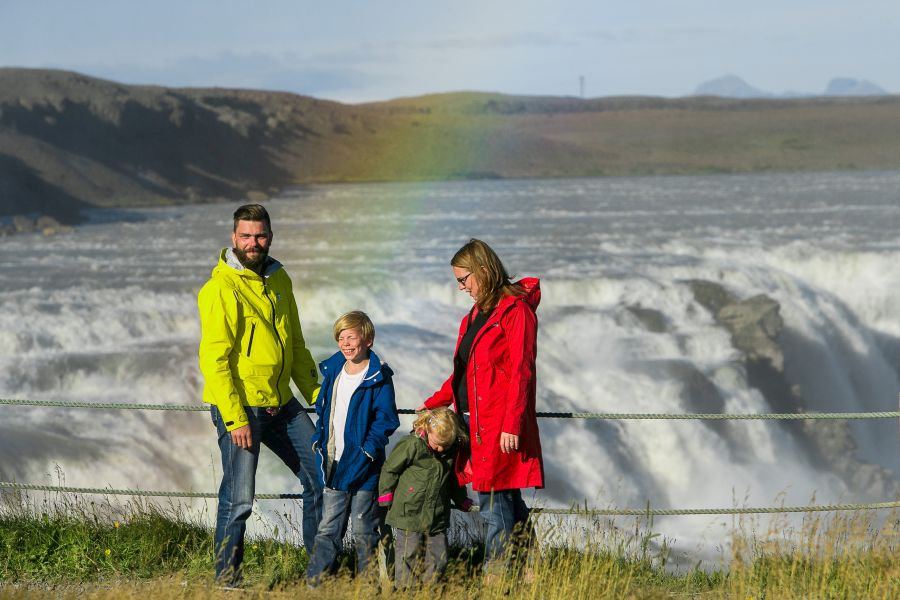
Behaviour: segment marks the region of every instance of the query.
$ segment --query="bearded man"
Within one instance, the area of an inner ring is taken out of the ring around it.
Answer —
[[[317,368],[303,338],[291,281],[281,264],[267,255],[273,238],[270,218],[265,208],[257,203],[240,206],[233,214],[232,247],[223,249],[211,277],[197,295],[201,326],[199,361],[204,380],[203,401],[210,404],[210,414],[218,436],[223,474],[219,492],[214,545],[217,582],[226,587],[240,586],[246,522],[251,513],[255,490],[255,478],[261,444],[267,446],[289,467],[302,484],[303,542],[311,548],[321,516],[323,483],[317,469],[310,442],[315,429],[308,415],[289,389],[292,379],[308,404],[314,404],[319,389]]]

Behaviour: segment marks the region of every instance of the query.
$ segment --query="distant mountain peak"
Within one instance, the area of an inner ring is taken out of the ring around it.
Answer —
[[[698,85],[693,95],[715,96],[729,98],[772,98],[776,97],[787,98],[825,96],[871,96],[888,95],[889,93],[878,85],[866,80],[862,80],[846,77],[833,78],[828,84],[825,91],[821,93],[803,92],[785,92],[776,94],[758,89],[736,75],[729,74],[724,76],[709,80]]]
[[[859,80],[847,77],[839,77],[831,80],[828,84],[825,93],[828,96],[869,96],[886,95],[887,93],[883,88],[867,80]]]
[[[737,98],[752,98],[767,97],[771,95],[752,86],[744,80],[736,75],[730,74],[710,80],[700,84],[696,89],[694,95],[704,95]]]

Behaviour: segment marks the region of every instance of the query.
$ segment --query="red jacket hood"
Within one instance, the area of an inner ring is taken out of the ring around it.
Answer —
[[[519,285],[525,290],[525,294],[521,298],[531,307],[532,311],[535,311],[541,299],[540,280],[537,278],[531,277],[533,278],[524,278],[515,283]],[[513,296],[511,297],[513,300],[517,297]]]

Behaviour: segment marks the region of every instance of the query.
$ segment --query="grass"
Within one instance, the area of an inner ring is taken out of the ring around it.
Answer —
[[[673,570],[669,545],[652,531],[652,522],[641,518],[628,533],[598,519],[584,521],[580,527],[561,521],[542,529],[542,537],[549,541],[501,578],[485,578],[479,570],[479,546],[454,547],[449,574],[443,583],[398,593],[373,578],[341,576],[312,591],[306,588],[302,575],[307,561],[305,549],[278,540],[278,533],[248,541],[244,572],[248,587],[238,598],[419,598],[423,599],[524,598],[696,598],[780,599],[785,598],[900,598],[900,559],[897,554],[900,529],[893,515],[877,523],[873,513],[807,515],[799,526],[777,516],[764,532],[758,519],[741,518],[733,524],[730,546],[718,565]],[[133,503],[123,507],[82,498],[40,502],[19,494],[5,494],[0,521],[0,600],[8,598],[215,598],[227,594],[214,586],[211,531],[203,524],[185,519],[178,507]],[[576,533],[580,543],[562,543]]]

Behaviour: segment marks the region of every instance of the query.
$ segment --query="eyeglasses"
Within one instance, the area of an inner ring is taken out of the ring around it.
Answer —
[[[465,275],[466,276],[456,278],[456,282],[457,281],[459,285],[465,285],[466,280],[473,274],[471,272]]]

